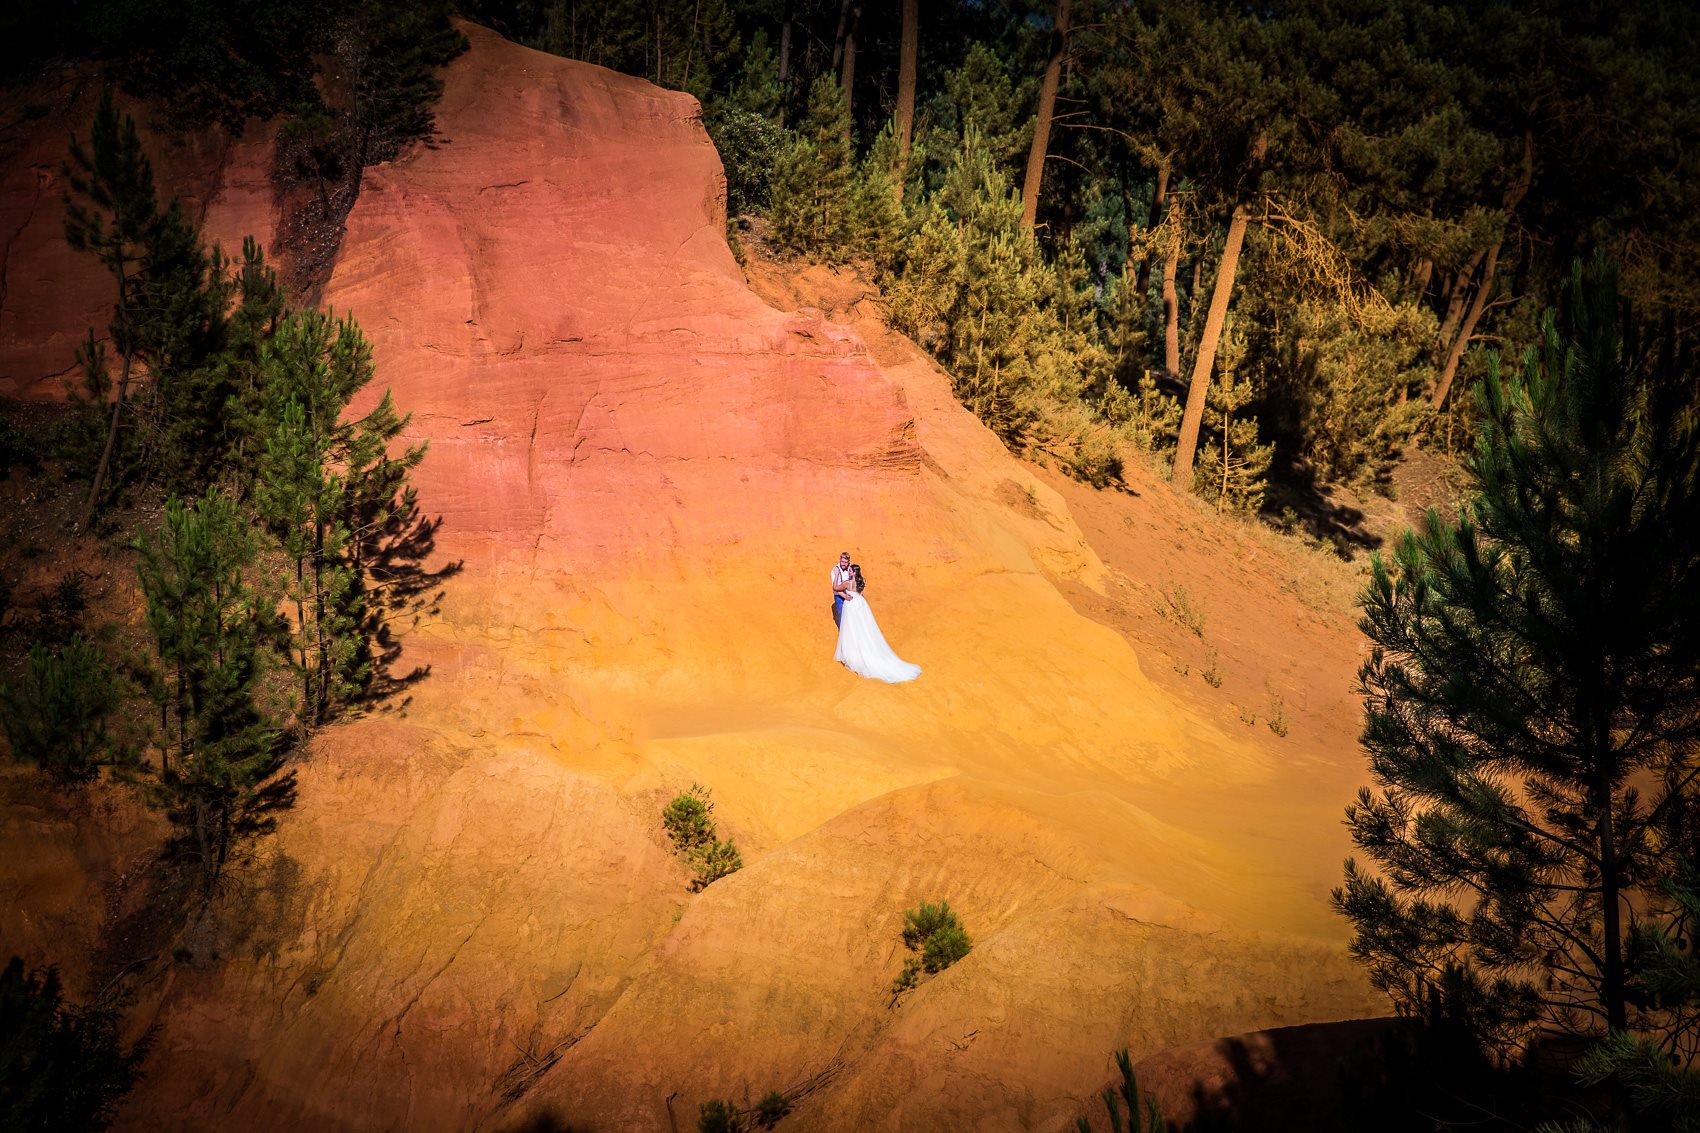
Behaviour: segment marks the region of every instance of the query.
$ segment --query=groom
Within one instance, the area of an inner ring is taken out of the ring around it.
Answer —
[[[833,590],[833,615],[835,626],[840,625],[845,596],[856,584],[851,566],[851,559],[849,551],[843,551],[831,572],[831,579]]]

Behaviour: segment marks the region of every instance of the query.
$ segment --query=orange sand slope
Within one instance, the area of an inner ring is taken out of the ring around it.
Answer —
[[[724,240],[722,176],[692,98],[467,29],[473,49],[451,66],[438,116],[444,142],[369,173],[326,298],[355,314],[374,344],[381,375],[432,450],[416,478],[445,559],[462,561],[435,618],[408,637],[406,663],[432,666],[405,711],[331,728],[301,764],[298,802],[244,873],[220,965],[177,968],[155,995],[160,1038],[123,1122],[130,1129],[493,1129],[544,1117],[594,1130],[692,1127],[701,1100],[800,1091],[799,1129],[1066,1129],[1122,1044],[1140,1055],[1233,1032],[1380,1013],[1325,902],[1347,847],[1336,819],[1358,772],[1343,695],[1327,727],[1299,728],[1284,742],[1145,672],[1109,611],[1141,585],[1083,535],[1059,486],[1016,460],[950,396],[948,380],[910,345],[829,322],[814,310],[779,312],[750,291]],[[863,563],[885,635],[924,675],[901,687],[860,680],[834,664],[827,570],[843,546]],[[694,897],[658,826],[661,805],[693,781],[707,784],[747,867]],[[947,897],[976,941],[972,955],[888,1008],[904,908]],[[1235,598],[1192,580],[1229,625]]]

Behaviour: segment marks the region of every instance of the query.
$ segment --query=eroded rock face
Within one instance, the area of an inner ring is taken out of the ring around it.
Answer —
[[[77,378],[75,349],[91,329],[104,340],[115,297],[115,281],[92,254],[71,252],[64,239],[68,160],[74,136],[86,147],[100,89],[90,77],[71,74],[50,89],[17,93],[7,113],[17,117],[0,136],[0,397],[55,399],[64,397],[66,381]],[[271,186],[272,128],[257,124],[241,139],[214,132],[191,134],[155,129],[149,109],[117,95],[119,113],[132,115],[150,159],[161,204],[174,193],[210,240],[238,259],[245,235],[269,245],[275,221]]]
[[[465,28],[473,48],[451,66],[438,116],[443,141],[369,173],[325,297],[372,338],[381,377],[432,449],[416,478],[426,511],[442,519],[433,567],[459,563],[437,608],[406,636],[402,665],[430,671],[387,711],[327,729],[298,763],[298,799],[209,921],[214,965],[160,965],[145,984],[159,1042],[122,1122],[130,1129],[491,1129],[531,1121],[623,1129],[690,1127],[702,1100],[797,1092],[799,1128],[1068,1128],[1120,1045],[1140,1054],[1225,1033],[1371,1013],[1375,1003],[1344,957],[1326,907],[1327,880],[1286,849],[1280,820],[1229,822],[1209,807],[1215,791],[1245,799],[1286,773],[1267,748],[1205,720],[1146,681],[1126,640],[1077,614],[1054,585],[1099,586],[1104,569],[1061,502],[952,399],[947,378],[909,345],[868,346],[815,311],[779,312],[752,295],[725,244],[720,169],[691,98]],[[827,572],[842,547],[863,563],[885,635],[925,672],[910,686],[861,681],[835,665]],[[694,782],[706,783],[747,867],[694,897],[657,821],[665,800]],[[891,1006],[903,909],[949,898],[976,941],[968,958]]]

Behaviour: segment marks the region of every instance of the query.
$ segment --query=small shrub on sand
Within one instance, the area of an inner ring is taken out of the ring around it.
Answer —
[[[1202,678],[1213,688],[1221,688],[1222,678],[1218,665],[1217,652],[1213,649],[1208,652],[1206,668],[1201,673]]]
[[[968,954],[972,947],[971,939],[946,901],[935,903],[923,902],[915,909],[906,911],[903,938],[905,946],[916,955],[906,959],[904,967],[892,984],[893,1004],[902,993],[916,987],[924,974],[931,975],[948,967]]]
[[[771,1091],[756,1104],[754,1112],[755,1123],[759,1128],[770,1129],[791,1112],[791,1103],[786,1095],[777,1091]]]
[[[680,853],[688,853],[714,841],[715,825],[712,814],[714,808],[709,790],[694,782],[689,790],[679,794],[663,809],[662,818],[664,827]]]
[[[729,1101],[717,1099],[702,1103],[699,1107],[698,1133],[743,1133],[746,1127],[736,1107]]]
[[[718,839],[709,789],[693,782],[690,789],[675,796],[662,812],[662,823],[677,850],[693,868],[692,891],[698,892],[714,882],[742,868],[741,855],[732,840]]]
[[[1206,622],[1206,616],[1202,605],[1193,606],[1188,589],[1183,585],[1176,585],[1172,591],[1163,591],[1164,603],[1158,607],[1159,613],[1178,622],[1199,638],[1203,639]]]
[[[741,856],[733,841],[713,838],[708,845],[700,847],[687,855],[695,870],[691,887],[693,891],[699,891],[716,881],[742,868]]]

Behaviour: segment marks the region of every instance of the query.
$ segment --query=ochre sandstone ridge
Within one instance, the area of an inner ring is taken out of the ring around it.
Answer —
[[[425,508],[440,519],[435,566],[459,563],[436,610],[406,636],[402,667],[430,666],[403,704],[327,729],[299,760],[296,804],[232,876],[187,957],[154,966],[141,992],[158,1041],[120,1124],[126,1129],[322,1129],[692,1128],[701,1101],[794,1091],[796,1129],[1068,1129],[1123,1044],[1137,1057],[1226,1034],[1374,1014],[1377,1002],[1344,956],[1323,873],[1291,841],[1343,857],[1339,829],[1296,831],[1284,816],[1292,764],[1335,767],[1342,755],[1300,735],[1281,746],[1148,679],[1123,632],[1076,609],[1120,585],[1055,488],[1015,459],[951,397],[948,379],[911,345],[861,334],[812,310],[775,310],[750,290],[725,243],[720,166],[689,96],[528,50],[468,25],[472,48],[448,69],[436,144],[367,173],[325,301],[354,314],[373,343],[381,378],[432,448],[416,479]],[[882,628],[923,677],[900,687],[857,679],[833,663],[827,568],[846,546],[865,567]],[[695,895],[660,831],[660,807],[694,781],[712,787],[721,832],[738,840],[746,868]],[[903,909],[945,897],[962,916],[975,950],[893,1006]],[[1227,836],[1216,797],[1237,800]]]

